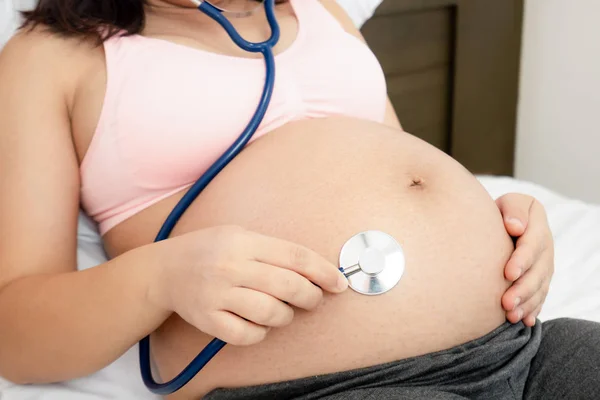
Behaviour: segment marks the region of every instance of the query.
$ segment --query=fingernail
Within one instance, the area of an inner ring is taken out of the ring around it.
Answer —
[[[520,278],[522,276],[524,269],[523,267],[518,267],[518,271],[516,277],[516,279]]]
[[[518,296],[515,300],[513,308],[514,311],[517,308],[521,301],[521,298],[519,297]],[[522,313],[522,310],[521,311]]]
[[[517,312],[518,320],[522,320],[524,312],[522,309],[519,309]]]
[[[348,286],[348,282],[347,278],[343,275],[340,275],[337,282],[337,288],[341,291],[342,291],[346,290]]]
[[[507,219],[507,222],[512,225],[521,229],[523,229],[524,225],[523,224],[518,218],[511,217]]]

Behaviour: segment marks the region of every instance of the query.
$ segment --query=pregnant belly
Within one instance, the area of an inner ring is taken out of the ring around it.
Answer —
[[[343,243],[357,233],[367,230],[380,230],[392,235],[404,248],[406,259],[405,273],[399,284],[387,294],[372,297],[360,295],[350,290],[341,295],[327,296],[315,312],[296,311],[294,322],[288,327],[272,330],[264,342],[250,347],[227,346],[178,396],[185,398],[201,395],[214,388],[253,385],[369,366],[448,348],[486,334],[504,321],[500,299],[507,286],[502,270],[513,248],[495,203],[472,175],[450,157],[413,136],[370,122],[347,119],[326,119],[291,123],[250,144],[215,180],[195,202],[177,227],[175,234],[220,224],[236,224],[251,230],[293,241],[313,249],[336,264]],[[170,379],[212,339],[173,316],[153,336],[154,354],[162,379]],[[171,198],[145,211],[111,231],[105,239],[112,254],[149,242],[177,198]]]

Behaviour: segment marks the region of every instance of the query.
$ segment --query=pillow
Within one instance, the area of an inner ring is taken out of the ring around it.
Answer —
[[[14,8],[12,0],[0,0],[0,50],[13,34],[17,26],[18,21],[17,14]]]
[[[96,225],[83,211],[79,211],[78,230],[78,239],[77,256],[78,270],[84,270],[103,263],[107,261],[107,257],[104,251],[100,235]]]

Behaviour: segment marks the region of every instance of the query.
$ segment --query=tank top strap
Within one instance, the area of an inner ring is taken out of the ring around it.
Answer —
[[[140,69],[137,59],[136,54],[138,50],[140,39],[135,35],[126,36],[124,31],[103,41],[102,45],[104,52],[106,78],[106,82],[101,111],[96,129],[80,167],[82,171],[86,170],[99,150],[96,148],[104,146],[105,136],[113,120],[119,104],[119,92],[129,77],[132,69]]]
[[[310,24],[311,28],[310,30],[311,36],[322,35],[327,31],[333,30],[337,33],[345,31],[339,22],[325,7],[319,0],[290,0],[298,21],[300,25]]]

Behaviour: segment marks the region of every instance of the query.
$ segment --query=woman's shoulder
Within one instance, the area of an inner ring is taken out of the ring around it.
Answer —
[[[45,81],[51,81],[55,85],[62,85],[65,90],[71,89],[75,90],[80,79],[86,70],[104,60],[104,53],[101,45],[92,38],[70,37],[53,32],[47,27],[42,25],[38,25],[34,27],[25,27],[18,30],[15,34],[6,44],[0,53],[0,70],[10,70],[13,79],[29,79],[41,75]]]
[[[96,52],[101,51],[101,47],[96,39],[91,37],[75,36],[69,36],[55,32],[45,25],[39,24],[35,26],[26,26],[19,29],[7,43],[5,47],[2,51],[3,54],[7,53],[11,57],[20,57],[24,61],[39,61],[44,60],[54,65],[63,61],[77,62],[91,56]]]

